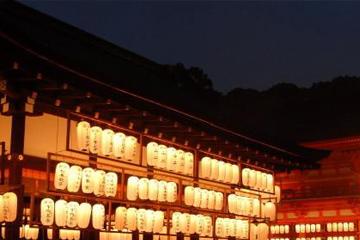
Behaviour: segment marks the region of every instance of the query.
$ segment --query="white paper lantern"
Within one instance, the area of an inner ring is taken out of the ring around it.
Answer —
[[[215,191],[212,191],[212,190],[208,192],[208,203],[207,208],[213,210],[211,209],[215,209],[215,201],[216,195]]]
[[[268,239],[268,235],[269,229],[268,225],[264,223],[259,223],[258,226],[258,236],[259,240],[266,240]]]
[[[234,184],[238,184],[240,179],[240,169],[238,165],[233,164],[232,167],[232,178],[231,183]]]
[[[194,187],[190,186],[186,186],[184,190],[184,201],[185,205],[189,206],[193,206],[194,202]]]
[[[158,144],[158,160],[156,164],[156,167],[160,169],[166,169],[167,161],[167,147],[164,145],[160,144],[159,146]]]
[[[105,176],[105,181],[104,192],[106,197],[115,197],[117,192],[117,188],[118,178],[117,174],[113,172],[107,172]]]
[[[223,218],[217,218],[215,222],[215,232],[216,236],[221,237],[225,237],[224,233],[225,233],[224,225],[224,221]]]
[[[176,169],[177,160],[176,149],[172,147],[168,147],[167,150],[167,159],[166,168],[169,172],[170,171],[174,172]]]
[[[129,161],[134,161],[136,159],[137,151],[137,138],[136,138],[133,136],[126,136],[125,141],[125,159]]]
[[[217,181],[224,182],[225,180],[226,171],[226,167],[225,162],[221,161],[218,161],[219,172],[218,173],[218,177]]]
[[[180,219],[182,218],[182,214],[179,212],[174,212],[172,215],[172,226],[173,230],[177,233],[177,232],[181,232],[180,225]]]
[[[78,222],[78,215],[79,203],[74,201],[71,201],[67,203],[66,210],[66,226],[70,228],[73,228],[77,226]]]
[[[158,180],[154,179],[150,179],[148,183],[148,199],[152,201],[157,201],[158,195]]]
[[[225,163],[225,177],[224,182],[229,183],[233,182],[232,181],[232,164],[228,163]]]
[[[254,188],[256,184],[256,171],[252,169],[250,169],[249,172],[249,179],[248,183],[249,182],[248,186],[252,188]]]
[[[289,232],[289,225],[285,225],[284,230],[285,234],[288,234]],[[320,227],[320,224],[319,225]]]
[[[354,231],[355,230],[354,223],[353,222],[349,222],[349,231]]]
[[[296,233],[300,233],[301,229],[300,230],[300,226],[301,225],[297,224],[295,226],[295,231]]]
[[[4,218],[5,222],[12,222],[16,220],[17,214],[17,200],[18,202],[17,196],[15,193],[11,192],[6,192],[3,196],[4,206],[3,210]]]
[[[196,230],[196,226],[197,216],[192,214],[190,214],[190,222],[188,228],[189,228],[188,233],[189,234],[194,234]]]
[[[228,197],[228,208],[230,213],[235,213],[237,212],[236,208],[237,196],[234,194],[229,194]]]
[[[274,178],[272,174],[267,174],[267,191],[272,192],[273,192],[274,188],[273,190],[274,186]]]
[[[89,123],[85,121],[82,121],[77,124],[77,141],[78,149],[81,151],[87,151],[89,147],[90,139],[90,125]]]
[[[68,176],[70,168],[69,164],[68,164],[64,162],[61,162],[56,165],[54,180],[54,186],[56,189],[65,190],[67,186],[68,178]]]
[[[167,202],[171,202],[172,203],[176,201],[177,199],[177,186],[175,182],[167,182],[166,189],[166,198]]]
[[[88,167],[86,168],[84,168],[82,172],[82,181],[81,185],[82,191],[83,193],[87,193],[88,194],[93,193],[94,189],[94,172],[95,172],[92,168]]]
[[[158,148],[158,144],[155,142],[149,142],[146,147],[146,153],[147,165],[152,166],[156,166],[156,164],[158,160],[158,154],[159,156]]]
[[[218,178],[219,171],[218,160],[216,159],[211,159],[210,164],[210,169],[211,167],[210,174],[210,179],[213,180],[217,180]]]
[[[276,209],[275,204],[271,202],[267,202],[264,207],[264,211],[265,217],[267,217],[271,220],[269,221],[274,221],[276,218]]]
[[[163,202],[167,201],[167,182],[165,181],[159,181],[158,188],[158,201]]]
[[[261,185],[260,189],[265,190],[267,189],[267,174],[263,172],[261,174]]]
[[[190,152],[186,152],[184,156],[185,161],[184,168],[184,174],[187,175],[193,176],[194,161],[194,157],[193,153]]]
[[[196,207],[200,207],[201,201],[201,189],[199,187],[195,187],[194,190],[194,201],[193,206]]]
[[[164,219],[164,212],[160,211],[155,211],[154,214],[153,231],[155,233],[160,233],[163,227]]]
[[[86,229],[89,225],[90,221],[92,208],[90,204],[84,202],[79,205],[78,212],[78,227],[82,229]]]
[[[315,224],[311,224],[310,226],[310,230],[312,233],[316,232],[316,228]]]
[[[124,228],[125,228],[126,224],[126,219],[127,209],[124,207],[117,207],[115,213],[115,229],[116,229],[120,231]]]
[[[55,208],[54,201],[50,198],[45,198],[41,200],[41,210],[40,217],[42,225],[47,226],[53,225],[54,220]]]
[[[78,230],[73,230],[73,239],[76,240],[80,240],[81,234],[82,233]]]
[[[205,189],[201,189],[201,197],[200,208],[204,208],[203,209],[207,208],[208,204],[208,193],[209,191]]]
[[[260,171],[256,171],[256,179],[255,188],[259,190],[262,188],[262,172]]]
[[[146,210],[141,208],[137,210],[137,228],[139,231],[140,232],[144,232],[145,230],[145,220]]]
[[[104,225],[105,217],[105,209],[104,205],[100,204],[94,204],[92,210],[92,224],[94,228],[95,229],[99,230],[103,229]]]
[[[101,128],[97,126],[94,126],[90,128],[90,138],[89,149],[91,153],[96,154],[99,152],[101,143],[102,130]]]
[[[185,152],[183,150],[179,149],[176,152],[176,163],[175,172],[180,173],[184,173],[185,161]]]
[[[181,218],[179,220],[179,224],[180,232],[185,233],[183,234],[188,234],[189,230],[188,227],[189,229],[190,219],[190,214],[186,213],[183,213]]]
[[[74,165],[72,166],[71,166],[69,170],[68,179],[67,190],[70,192],[78,192],[80,188],[81,185],[82,169],[81,167]]]
[[[204,230],[204,216],[200,214],[198,214],[196,219],[195,232],[200,235],[202,235]]]
[[[242,183],[244,186],[248,186],[249,184],[250,173],[250,169],[249,168],[245,168],[243,169],[242,170]]]
[[[29,228],[30,234],[30,239],[35,240],[39,239],[38,238],[39,232],[39,228],[37,227],[31,227]]]
[[[96,196],[103,196],[105,193],[105,175],[106,175],[105,171],[101,170],[96,170],[93,176],[94,176],[94,189],[93,191]]]
[[[154,212],[155,211],[147,209],[149,210],[146,210],[145,217],[145,221],[144,225],[145,223],[144,231],[149,233],[153,231],[154,216]]]
[[[55,223],[58,227],[62,227],[66,226],[67,212],[67,202],[64,200],[59,200],[55,202]]]
[[[141,200],[145,200],[148,199],[149,195],[148,197],[149,189],[149,180],[146,178],[141,178],[138,183],[138,193],[139,197]]]
[[[204,227],[203,234],[206,236],[212,236],[212,218],[209,216],[204,216]]]
[[[113,147],[113,141],[114,131],[110,129],[106,129],[102,131],[101,147],[101,151],[102,155],[107,156],[108,156],[112,155]]]
[[[210,178],[211,168],[211,159],[208,157],[203,157],[201,160],[200,164],[201,170],[201,177],[204,178],[208,179]]]
[[[260,200],[256,198],[252,200],[252,215],[256,217],[260,217]]]
[[[333,232],[337,232],[338,231],[337,227],[337,223],[333,222],[335,223],[332,223],[332,228]]]
[[[47,231],[47,239],[52,240],[53,238],[53,229],[48,228]]]
[[[215,197],[215,210],[221,210],[223,207],[223,194],[220,192],[216,192]]]
[[[128,178],[127,183],[127,199],[131,201],[135,201],[138,197],[139,183],[139,178],[135,176],[132,176]]]
[[[279,203],[281,199],[281,191],[280,186],[276,185],[275,186],[275,192],[276,202]]]
[[[349,231],[349,227],[348,222],[344,222],[343,224],[343,228],[344,232],[348,232]]]
[[[131,231],[135,231],[137,228],[137,209],[133,208],[129,208],[127,209],[126,218],[126,228]]]
[[[67,231],[69,230],[64,229],[60,229],[59,232],[59,238],[62,240],[66,240],[67,238]]]
[[[113,154],[115,158],[122,159],[126,158],[125,157],[125,140],[126,136],[124,133],[118,132],[113,135],[112,144],[113,149],[112,150],[112,154]]]

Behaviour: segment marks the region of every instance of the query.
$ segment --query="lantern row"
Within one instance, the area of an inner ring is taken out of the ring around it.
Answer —
[[[23,226],[19,227],[19,238],[24,238],[28,240],[37,240],[39,235],[39,228],[37,227],[31,227],[27,224],[25,225],[21,225]],[[3,224],[1,230],[1,235],[2,239],[5,239],[5,234],[6,228],[5,224]]]
[[[256,198],[252,198],[241,196],[239,196],[235,194],[229,194],[228,197],[228,209],[230,213],[240,215],[249,216],[260,217],[260,200]]]
[[[351,232],[355,230],[355,227],[354,222],[334,222],[332,223],[327,223],[326,228],[327,231],[330,232],[346,232],[350,231]]]
[[[105,173],[105,171],[101,170],[95,170],[89,167],[82,169],[80,166],[74,165],[70,167],[66,162],[61,162],[56,165],[54,181],[54,186],[56,189],[63,190],[67,189],[70,192],[77,192],[81,189],[83,193],[90,194],[92,193],[96,196],[116,197],[117,189],[118,178],[116,173],[112,172]]]
[[[137,199],[164,202],[166,201],[172,203],[177,200],[177,186],[175,182],[169,182],[161,180],[159,181],[155,179],[139,178],[135,176],[130,176],[127,181],[127,199],[133,201],[137,200]]]
[[[186,152],[180,149],[176,149],[173,147],[168,147],[162,144],[159,144],[155,142],[149,142],[146,147],[146,155],[147,165],[157,168],[186,175],[193,176],[194,155],[190,152]]]
[[[193,214],[178,212],[174,212],[172,215],[172,227],[171,231],[176,233],[193,234],[195,233],[200,235],[201,236],[213,236],[212,231],[213,227],[212,223],[212,219],[210,216],[206,216],[201,214],[196,214],[198,215]]]
[[[11,192],[7,192],[2,195],[0,195],[0,222],[12,222],[16,220],[17,214],[17,196],[15,193]]]
[[[125,240],[132,240],[132,235],[128,233],[110,232],[100,232],[99,235],[99,240],[120,240],[118,239]]]
[[[113,130],[109,129],[102,130],[100,127],[96,126],[91,127],[89,123],[85,121],[82,121],[77,124],[76,134],[77,132],[77,139],[78,149],[81,151],[88,151],[94,154],[100,154],[107,157],[112,156],[118,159],[129,161],[134,161],[136,157],[138,148],[138,142],[136,137],[132,136],[127,136],[123,133],[119,132],[115,133]]]
[[[63,227],[74,228],[78,227],[82,229],[88,228],[91,219],[93,228],[99,230],[103,229],[105,220],[105,209],[104,205],[100,204],[95,204],[92,206],[88,203],[84,202],[80,204],[78,202],[72,201],[58,200],[54,203],[52,199],[48,198],[44,198],[41,202],[41,212],[40,216],[41,222],[44,226],[51,226],[55,223],[58,227]]]
[[[336,236],[332,237],[327,237],[327,240],[354,240],[357,238],[354,236]]]
[[[223,207],[223,193],[216,191],[190,186],[186,186],[184,192],[184,199],[185,205],[200,208],[214,210],[221,210]]]
[[[251,223],[250,226],[250,239],[253,240],[268,240],[269,226],[265,223]]]
[[[321,232],[321,225],[319,224],[296,224],[295,227],[295,232],[298,233],[310,233]]]
[[[322,238],[320,237],[313,237],[309,238],[297,238],[294,240],[322,240]]]
[[[248,168],[244,168],[243,170],[242,168],[242,182],[244,186],[248,186],[252,189],[263,191],[272,192],[274,191],[274,178],[272,174],[261,171]]]
[[[289,225],[272,225],[271,227],[270,225],[270,230],[271,234],[287,234],[289,233],[289,229],[290,229]],[[320,227],[319,225],[318,227]]]
[[[223,218],[218,218],[216,219],[215,228],[215,235],[222,238],[233,237],[240,239],[248,239],[249,235],[249,222],[246,220],[237,219]]]
[[[215,159],[212,159],[208,157],[203,157],[200,162],[200,177],[220,182],[232,184],[238,184],[240,179],[240,169],[238,165],[229,163],[226,163],[223,161]]]

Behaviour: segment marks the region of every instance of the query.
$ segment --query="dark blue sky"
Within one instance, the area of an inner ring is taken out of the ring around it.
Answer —
[[[339,75],[360,75],[360,2],[351,1],[345,2],[286,2],[282,1],[272,2],[249,2],[163,1],[156,2],[88,1],[34,1],[25,3],[30,6],[153,60],[159,63],[170,64],[181,62],[188,66],[202,67],[213,81],[216,90],[227,91],[235,87],[265,89],[279,82],[291,82],[301,86],[310,86],[312,82],[329,80]]]

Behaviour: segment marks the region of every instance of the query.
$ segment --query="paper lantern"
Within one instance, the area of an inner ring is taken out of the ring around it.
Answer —
[[[167,147],[164,145],[160,144],[159,146],[158,144],[158,155],[159,153],[157,164],[156,162],[156,167],[160,169],[166,169],[167,161]]]
[[[289,225],[285,225],[284,230],[285,234],[288,234],[289,232]],[[320,227],[320,224],[319,225]]]
[[[267,174],[267,191],[272,192],[274,191],[274,178],[272,174]]]
[[[184,174],[187,175],[193,176],[194,161],[194,157],[193,153],[189,152],[186,152],[184,156],[185,163],[184,166]]]
[[[93,193],[94,189],[94,172],[95,172],[92,168],[88,167],[82,170],[82,180],[81,184],[82,192],[88,194]]]
[[[216,195],[215,191],[209,191],[208,194],[208,203],[207,208],[212,210],[213,209],[215,208],[215,201]]]
[[[300,227],[300,231],[301,233],[305,233],[306,231],[306,229],[305,224],[301,224]]]
[[[223,207],[223,194],[220,192],[216,192],[215,195],[215,210],[221,210]]]
[[[203,157],[200,162],[201,172],[201,177],[204,178],[208,179],[210,178],[211,168],[211,159],[208,157]]]
[[[144,226],[145,224],[144,230],[145,232],[149,232],[148,233],[153,231],[154,216],[154,212],[155,211],[147,209],[149,210],[146,210],[145,215],[145,221]]]
[[[315,224],[311,224],[310,227],[310,232],[314,233],[315,231],[316,233],[316,228]]]
[[[90,139],[90,125],[89,123],[85,121],[82,121],[77,124],[77,130],[76,128],[77,136],[77,141],[78,149],[81,151],[87,151],[89,147]]]
[[[96,196],[103,196],[105,193],[105,175],[106,175],[105,171],[101,170],[96,170],[94,173],[94,187],[93,191]]]
[[[327,225],[327,230],[328,232],[332,232],[332,224],[331,223],[327,223],[326,227]]]
[[[185,233],[183,234],[188,234],[189,230],[188,227],[189,229],[190,219],[190,214],[186,213],[183,213],[181,218],[179,220],[179,226],[180,232]]]
[[[180,226],[180,219],[182,218],[182,214],[179,212],[174,212],[172,215],[172,227],[176,233],[181,231]]]
[[[126,223],[126,217],[127,209],[124,207],[117,207],[115,213],[115,229],[119,230],[120,232],[124,227],[125,229]]]
[[[194,187],[190,186],[186,186],[184,192],[184,199],[185,205],[189,206],[193,206],[194,202]]]
[[[177,186],[175,182],[167,182],[166,189],[166,198],[167,202],[171,202],[172,203],[176,201],[177,199]]]
[[[174,172],[176,169],[177,160],[176,149],[172,147],[168,147],[167,150],[167,157],[166,168],[169,172],[170,171]]]
[[[344,232],[350,231],[349,230],[349,226],[347,222],[344,222],[343,224],[343,228]]]
[[[281,199],[281,191],[280,186],[276,185],[275,184],[274,190],[275,188],[275,192],[276,202],[279,203]]]
[[[148,196],[149,200],[153,201],[157,201],[158,197],[158,180],[154,179],[150,179],[149,182],[148,192]]]
[[[252,215],[256,217],[260,217],[260,203],[259,199],[256,199],[256,198],[252,200]]]
[[[258,239],[261,240],[266,240],[268,239],[268,235],[269,229],[268,225],[264,223],[259,223],[257,227],[258,229]]]
[[[211,167],[210,174],[210,179],[213,180],[217,180],[218,178],[219,171],[218,160],[216,159],[211,159],[210,164],[210,169]]]
[[[156,166],[156,164],[158,160],[158,154],[159,156],[158,148],[158,144],[155,142],[149,142],[146,147],[146,153],[147,165],[152,166]]]
[[[53,229],[48,228],[47,231],[47,239],[52,240],[53,238]]]
[[[280,234],[284,234],[284,227],[285,226],[281,225],[279,227],[279,232]]]
[[[137,189],[139,197],[141,200],[145,200],[148,199],[149,185],[149,180],[146,178],[141,178],[138,182],[138,191]]]
[[[163,227],[164,219],[164,212],[160,211],[155,211],[154,214],[153,228],[153,232],[158,233],[160,233]]]
[[[126,158],[125,157],[125,140],[126,136],[124,133],[118,132],[113,135],[112,144],[112,154],[113,154],[115,158],[122,159]]]
[[[4,206],[3,210],[4,218],[5,222],[12,222],[16,220],[17,214],[17,196],[15,193],[11,192],[6,192],[3,196]]]
[[[190,214],[190,222],[188,228],[188,234],[194,234],[196,230],[196,226],[197,216],[192,214]]]
[[[175,172],[180,173],[184,173],[185,161],[185,152],[183,150],[179,149],[176,152],[176,163]]]
[[[90,221],[92,208],[90,204],[84,202],[79,205],[78,212],[78,227],[82,229],[86,229],[89,225]]]
[[[203,234],[206,236],[212,236],[212,218],[209,216],[204,216],[204,227]]]
[[[29,229],[29,233],[30,239],[35,240],[37,240],[39,235],[39,228],[37,227],[30,227]]]
[[[114,131],[110,129],[106,129],[102,131],[101,146],[101,151],[102,155],[107,156],[108,156],[112,155],[113,147],[113,141]]]
[[[70,228],[73,228],[77,226],[78,222],[78,215],[79,203],[78,203],[74,201],[71,201],[67,203],[66,210],[66,226]]]
[[[343,223],[339,222],[338,225],[338,231],[341,232],[343,231]]]
[[[256,179],[255,188],[259,190],[261,190],[262,186],[262,172],[260,171],[256,171]]]
[[[237,196],[234,194],[229,194],[228,197],[228,208],[230,213],[235,213],[237,212],[236,209]]]
[[[138,197],[138,192],[139,178],[135,176],[132,176],[128,178],[127,183],[127,199],[133,201],[135,201]]]
[[[104,225],[105,217],[105,209],[104,205],[100,204],[94,204],[92,208],[92,224],[94,228],[95,229],[99,230],[103,229]]]
[[[219,172],[218,173],[218,177],[217,181],[223,182],[225,181],[226,169],[225,163],[222,161],[218,161]]]
[[[54,186],[56,189],[65,190],[67,186],[68,178],[68,176],[70,168],[69,164],[62,162],[61,162],[56,165],[54,180]]]
[[[137,216],[136,214],[137,220],[137,228],[139,231],[140,232],[144,232],[145,230],[145,220],[146,210],[141,208],[137,210]]]
[[[134,161],[136,159],[137,151],[137,138],[136,138],[133,136],[126,136],[125,141],[125,159],[129,161]]]
[[[71,166],[69,170],[68,179],[67,190],[70,192],[78,192],[80,188],[81,185],[82,169],[81,167],[74,165],[72,166]]]
[[[232,177],[231,184],[237,184],[239,183],[240,175],[240,169],[238,165],[233,164],[232,167]]]
[[[264,207],[264,211],[265,217],[269,218],[271,220],[269,221],[274,221],[276,218],[276,209],[275,204],[271,202],[267,202]]]
[[[64,200],[59,200],[55,202],[55,223],[58,227],[62,227],[66,226],[67,212],[67,202]]]
[[[354,223],[353,222],[349,222],[348,226],[349,224],[349,231],[354,231],[355,230],[354,225]]]
[[[225,175],[224,182],[227,183],[231,183],[232,181],[232,164],[228,163],[225,163]]]
[[[245,168],[243,169],[242,170],[242,183],[244,186],[248,186],[249,184],[250,173],[250,169],[249,168]]]
[[[72,230],[73,232],[73,239],[76,240],[80,240],[81,234],[82,233],[78,230]]]
[[[198,214],[196,219],[195,232],[200,235],[203,233],[204,227],[204,220],[203,215],[199,214]]]
[[[42,225],[47,226],[53,225],[54,219],[55,209],[54,202],[52,199],[48,198],[45,198],[41,200],[41,203],[40,217]]]
[[[261,185],[260,189],[265,190],[267,189],[267,174],[263,172],[261,174]]]
[[[90,128],[90,136],[89,149],[91,153],[96,154],[98,153],[100,149],[101,141],[102,130],[101,128],[97,126],[94,126]]]
[[[207,208],[208,204],[208,193],[209,191],[205,189],[201,189],[201,197],[200,208],[204,208],[203,209]]]
[[[235,225],[236,221],[235,223],[235,219],[229,219],[228,224],[227,230],[228,234],[228,236],[233,237],[235,237],[236,232]]]
[[[295,231],[296,233],[300,233],[301,229],[300,230],[300,225],[298,224],[296,225],[295,226]]]
[[[115,197],[117,192],[117,188],[118,178],[117,174],[113,172],[107,172],[105,176],[105,181],[104,192],[106,197]]]
[[[4,220],[4,210],[3,212],[4,206],[4,200],[3,195],[0,195],[0,222],[3,222]]]
[[[133,208],[129,208],[127,209],[126,218],[126,228],[131,231],[135,231],[137,228],[137,209]]]
[[[159,181],[158,188],[158,201],[163,202],[167,201],[167,182],[165,181]]]
[[[333,232],[337,232],[338,231],[337,227],[337,223],[332,223],[332,230]]]
[[[225,237],[224,233],[225,233],[223,218],[217,218],[215,222],[215,232],[216,236],[221,237]]]
[[[193,206],[196,207],[200,207],[201,201],[201,189],[197,187],[195,187],[194,190],[194,201]]]
[[[248,186],[252,188],[254,188],[256,184],[256,171],[252,169],[250,169],[249,172],[249,177]]]

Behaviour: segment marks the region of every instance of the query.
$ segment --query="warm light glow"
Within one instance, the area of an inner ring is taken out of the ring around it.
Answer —
[[[42,199],[41,203],[40,217],[42,225],[47,226],[53,225],[54,219],[55,209],[55,205],[53,200],[49,198],[46,198]]]
[[[65,190],[67,187],[68,180],[68,176],[70,168],[69,164],[62,162],[61,162],[56,165],[54,181],[54,186],[56,189]]]
[[[104,228],[105,216],[105,209],[104,205],[100,204],[94,204],[92,208],[92,224],[94,228],[95,229],[100,230]]]
[[[82,203],[79,205],[78,212],[78,227],[82,229],[86,229],[89,225],[90,221],[92,208],[90,204],[88,203]]]

